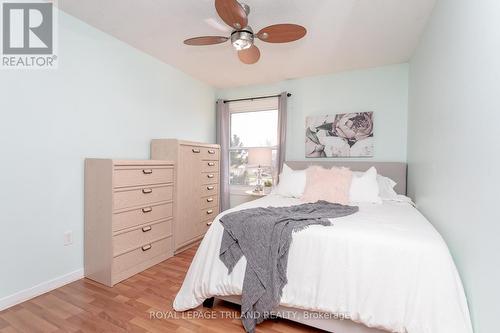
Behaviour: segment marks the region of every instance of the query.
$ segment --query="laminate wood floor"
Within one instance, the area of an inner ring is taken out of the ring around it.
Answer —
[[[87,279],[82,279],[0,312],[0,333],[21,332],[176,332],[180,333],[201,332],[234,332],[245,333],[237,316],[239,312],[238,307],[218,300],[212,309],[199,308],[183,313],[175,313],[172,308],[173,300],[181,285],[197,248],[191,248],[180,254],[161,263],[110,288]],[[280,319],[276,321],[270,319],[258,326],[257,332],[284,333],[321,332],[306,326]]]

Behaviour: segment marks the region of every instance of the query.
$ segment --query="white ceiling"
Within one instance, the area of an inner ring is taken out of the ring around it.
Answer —
[[[260,84],[313,75],[406,62],[411,56],[434,6],[435,0],[244,0],[252,8],[248,23],[256,31],[268,25],[279,23],[295,23],[305,26],[309,32],[304,39],[286,44],[271,44],[260,41],[255,42],[262,54],[259,62],[254,65],[246,65],[239,62],[235,51],[229,43],[200,47],[187,46],[182,43],[185,38],[203,35],[218,35],[229,36],[230,31],[216,14],[213,0],[59,0],[59,5],[64,11],[117,38],[215,87],[222,88],[253,84]]]

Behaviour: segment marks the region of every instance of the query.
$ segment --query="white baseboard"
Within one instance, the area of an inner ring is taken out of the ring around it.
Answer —
[[[43,282],[37,285],[20,291],[11,295],[4,297],[0,299],[0,311],[8,308],[33,298],[50,291],[53,290],[80,279],[84,277],[84,269],[79,269],[48,281]]]

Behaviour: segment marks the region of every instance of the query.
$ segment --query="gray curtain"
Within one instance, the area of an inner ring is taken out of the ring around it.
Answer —
[[[279,175],[282,171],[286,156],[286,143],[287,121],[287,98],[288,92],[282,92],[279,97],[278,110],[278,138],[277,161],[277,175],[276,179],[277,179],[279,183]]]
[[[224,102],[223,100],[217,100],[216,104],[217,134],[217,142],[221,147],[220,151],[221,155],[220,164],[220,204],[221,212],[230,208],[229,170],[229,163],[230,127],[230,123],[229,104]]]

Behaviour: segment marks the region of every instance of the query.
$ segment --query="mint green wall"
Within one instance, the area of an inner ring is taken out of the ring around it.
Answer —
[[[2,159],[0,166],[0,217],[2,230],[0,234],[0,298],[82,268],[83,262],[83,166],[85,157],[103,157],[136,159],[149,158],[149,140],[158,137],[173,137],[211,142],[215,141],[214,89],[151,57],[61,12],[59,22],[59,69],[52,71],[0,71],[0,155]],[[63,247],[63,233],[68,230],[74,231],[74,245]]]
[[[476,333],[498,332],[498,315],[500,311],[500,240],[500,214],[497,207],[499,186],[500,144],[498,125],[500,121],[500,2],[496,0],[439,0],[411,64],[410,77],[409,127],[408,138],[409,189],[419,208],[441,233],[449,246],[465,285]]]
[[[267,95],[288,91],[294,95],[289,99],[288,116],[287,149],[287,160],[305,160],[305,122],[306,116],[331,114],[347,112],[368,111],[375,111],[375,157],[368,160],[381,161],[406,161],[407,119],[408,87],[408,64],[397,65],[318,76],[284,81],[274,84],[243,87],[232,89],[225,89],[217,91],[218,97],[228,99]]]

